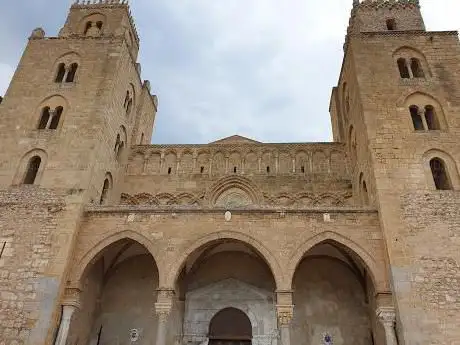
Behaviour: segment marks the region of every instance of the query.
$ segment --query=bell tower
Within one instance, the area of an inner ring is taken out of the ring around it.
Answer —
[[[395,323],[400,344],[411,345],[442,343],[454,343],[460,341],[460,332],[458,328],[458,309],[452,302],[460,300],[459,290],[451,281],[460,279],[460,262],[458,232],[460,221],[460,180],[459,175],[460,153],[460,79],[460,49],[458,33],[454,31],[436,32],[426,31],[418,0],[354,0],[345,46],[343,64],[337,87],[333,89],[330,107],[334,136],[334,140],[346,143],[352,161],[354,194],[363,206],[375,208],[378,212],[388,255],[388,268],[392,283],[392,296],[396,309]]]
[[[1,122],[0,127],[0,196],[1,212],[0,247],[6,248],[0,256],[9,256],[8,266],[0,260],[2,275],[12,277],[1,282],[1,291],[15,291],[18,309],[14,311],[18,317],[13,323],[21,330],[12,330],[0,322],[0,333],[13,342],[18,334],[28,333],[24,344],[52,344],[54,337],[53,331],[55,322],[60,316],[59,301],[66,288],[66,274],[86,205],[90,204],[105,205],[118,204],[129,152],[133,146],[150,142],[158,103],[157,98],[150,91],[150,82],[141,80],[141,69],[137,61],[139,40],[127,2],[118,0],[99,0],[73,3],[66,21],[58,36],[47,36],[43,29],[38,28],[33,31],[7,91],[0,105]],[[34,286],[34,296],[20,289]],[[27,272],[28,282],[18,276],[17,272]],[[0,303],[9,303],[1,295]]]

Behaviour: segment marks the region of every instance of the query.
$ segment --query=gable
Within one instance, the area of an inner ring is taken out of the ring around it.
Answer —
[[[234,135],[232,136],[226,137],[210,143],[208,144],[260,144],[261,142],[256,141],[249,138],[238,135]]]

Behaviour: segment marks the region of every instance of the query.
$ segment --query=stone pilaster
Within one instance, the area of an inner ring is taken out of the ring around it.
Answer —
[[[394,307],[379,307],[376,312],[378,318],[384,327],[386,340],[386,345],[397,345],[397,340],[395,332],[395,326],[394,328],[396,317],[396,313]]]

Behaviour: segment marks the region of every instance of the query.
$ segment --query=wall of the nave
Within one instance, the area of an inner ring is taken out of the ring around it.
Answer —
[[[324,335],[329,334],[332,338],[334,345],[346,345],[350,344],[361,345],[371,345],[371,326],[369,306],[365,302],[365,293],[354,273],[348,264],[333,258],[314,257],[305,259],[298,267],[293,283],[294,295],[294,318],[291,325],[291,343],[299,345],[324,344]]]

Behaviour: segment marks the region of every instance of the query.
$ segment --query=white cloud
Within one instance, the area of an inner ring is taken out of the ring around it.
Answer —
[[[328,109],[331,89],[337,82],[343,55],[342,47],[347,27],[352,0],[154,0],[132,0],[132,8],[141,38],[141,60],[143,67],[143,77],[151,80],[153,91],[158,94],[160,102],[154,142],[175,143],[205,142],[236,133],[264,141],[326,141],[332,139]],[[0,42],[7,42],[8,47],[0,52],[0,92],[5,89],[12,74],[11,66],[15,66],[20,54],[20,46],[34,27],[45,26],[48,34],[57,33],[66,14],[62,0],[35,0],[35,11],[21,11],[31,5],[28,0],[18,0],[3,7],[4,20],[0,22]],[[460,12],[460,0],[421,0],[422,7],[428,30],[456,30],[459,26],[456,14]],[[43,8],[55,8],[57,13],[45,16],[38,11]]]

